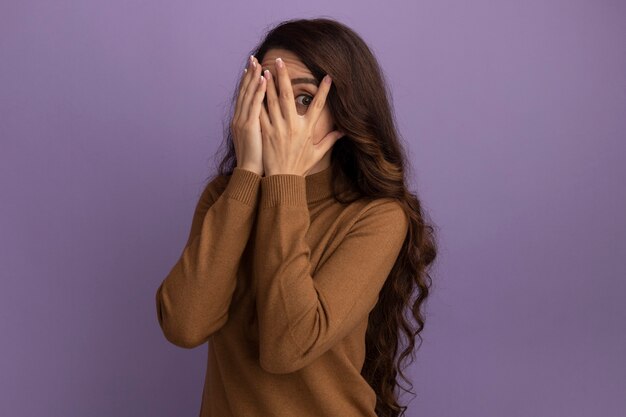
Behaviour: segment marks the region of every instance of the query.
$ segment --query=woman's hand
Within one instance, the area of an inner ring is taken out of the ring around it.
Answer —
[[[265,94],[266,82],[261,75],[261,66],[255,57],[251,56],[240,86],[234,114],[230,127],[233,139],[238,167],[254,172],[262,176],[264,172],[262,156],[262,141],[260,123],[260,112]]]
[[[280,96],[278,97],[273,77],[269,71],[265,71],[264,75],[267,79],[266,95],[268,110],[262,107],[260,120],[263,143],[263,163],[265,176],[277,174],[293,174],[305,176],[308,172],[332,147],[335,142],[345,134],[341,131],[335,130],[330,132],[317,144],[313,143],[313,132],[322,110],[332,81],[328,75],[323,79],[305,115],[298,115],[295,105],[293,91],[287,67],[279,57],[276,61],[276,67]]]

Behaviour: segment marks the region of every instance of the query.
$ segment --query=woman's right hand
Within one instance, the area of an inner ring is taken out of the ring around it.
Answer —
[[[264,172],[262,157],[262,140],[260,122],[260,113],[266,89],[266,80],[261,74],[261,65],[252,55],[248,61],[248,67],[243,76],[240,86],[234,114],[230,127],[233,139],[237,163],[237,167],[254,172],[262,176]]]

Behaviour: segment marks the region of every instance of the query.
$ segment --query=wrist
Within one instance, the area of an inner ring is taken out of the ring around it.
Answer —
[[[263,169],[264,168],[251,165],[241,164],[243,165],[238,165],[235,167],[242,169],[253,172],[254,173],[260,176],[263,176]]]

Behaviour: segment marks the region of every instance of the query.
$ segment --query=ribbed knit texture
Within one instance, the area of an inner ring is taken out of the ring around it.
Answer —
[[[360,374],[364,362],[367,321],[404,241],[408,226],[408,219],[400,204],[393,199],[361,200],[343,206],[332,198],[332,171],[331,167],[307,176],[280,174],[264,177],[236,167],[223,188],[220,177],[211,181],[204,190],[196,206],[188,239],[180,257],[157,289],[156,304],[158,322],[167,340],[180,347],[193,348],[208,342],[207,369],[199,417],[265,417],[269,416],[318,417],[375,417],[375,393]]]
[[[261,177],[256,173],[243,169],[235,168],[230,181],[229,180],[230,186],[225,189],[224,194],[229,197],[251,206],[255,205],[259,190],[259,182]]]

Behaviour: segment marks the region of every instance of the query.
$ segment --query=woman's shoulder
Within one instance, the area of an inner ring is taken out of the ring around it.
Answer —
[[[380,198],[372,198],[364,202],[359,213],[358,220],[364,221],[366,219],[373,223],[383,224],[387,222],[397,222],[402,223],[408,221],[408,217],[404,206],[398,199],[390,197],[382,197]]]
[[[349,209],[357,216],[355,217],[369,216],[374,214],[387,213],[398,216],[405,211],[404,205],[397,198],[389,197],[359,197],[345,205],[345,209]]]
[[[361,229],[365,228],[396,227],[402,230],[408,228],[409,217],[404,206],[398,199],[390,197],[360,197],[343,206],[340,216],[340,220],[341,228],[347,231],[357,228]]]

